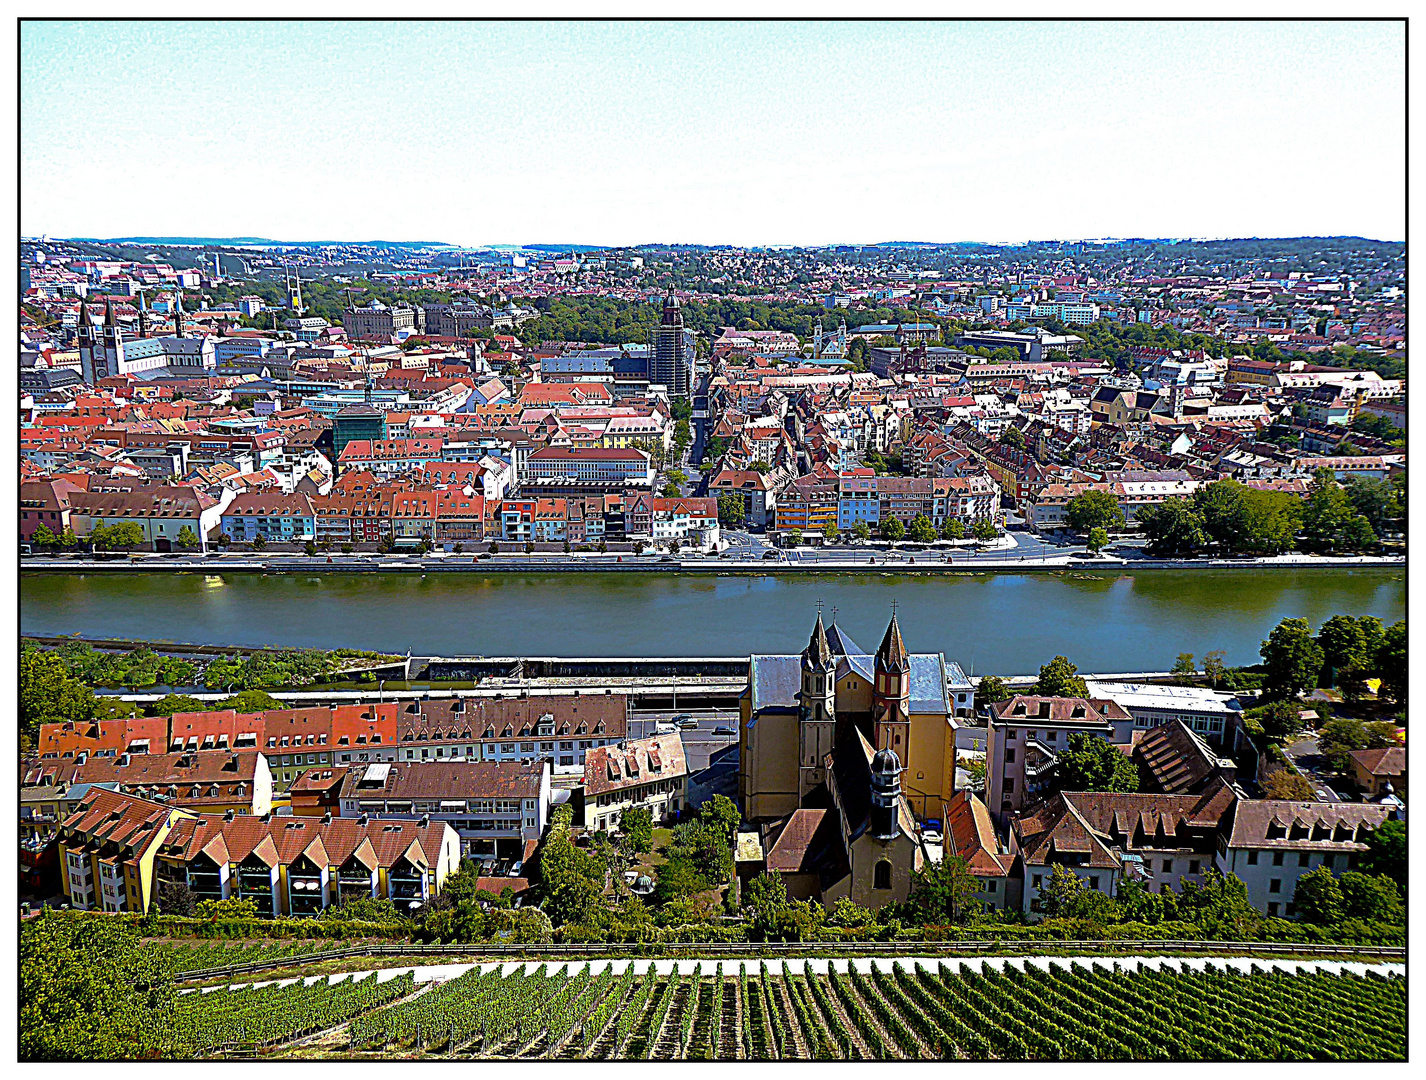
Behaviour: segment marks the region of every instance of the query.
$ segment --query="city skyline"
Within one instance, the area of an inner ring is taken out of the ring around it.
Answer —
[[[1034,238],[1350,236],[1404,239],[1404,168],[1358,170],[1352,199],[1322,200],[1322,180],[1284,171],[1283,147],[1324,147],[1327,136],[1379,151],[1404,137],[1404,23],[67,23],[21,25],[21,228],[24,234],[426,238],[464,246],[540,242],[609,246],[661,243],[799,246],[924,241],[1015,243]],[[154,197],[151,171],[135,163],[157,153],[196,181]],[[108,200],[87,197],[96,158],[124,167],[107,172]],[[95,118],[75,104],[117,94],[127,106]]]

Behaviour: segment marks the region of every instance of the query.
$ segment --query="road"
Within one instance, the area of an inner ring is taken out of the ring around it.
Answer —
[[[681,730],[687,766],[691,773],[707,768],[709,757],[715,752],[737,741],[738,711],[729,709],[710,710],[666,711],[642,711],[628,720],[628,735],[631,740],[655,736],[655,723],[668,723],[674,715],[688,715],[699,721],[699,728]],[[716,734],[718,727],[730,728],[730,734]]]

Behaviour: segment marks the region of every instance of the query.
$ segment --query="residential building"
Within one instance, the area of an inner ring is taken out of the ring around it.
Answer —
[[[1065,750],[1074,734],[1088,734],[1125,747],[1131,742],[1134,723],[1132,716],[1121,706],[1109,698],[1045,697],[1019,694],[991,705],[987,725],[986,778],[988,805],[994,813],[1004,816],[1032,805],[1050,789],[1060,751]]]
[[[623,812],[632,808],[648,808],[656,825],[675,819],[686,804],[687,767],[681,736],[676,734],[632,741],[590,749],[585,757],[584,780],[586,822],[590,829],[617,833]]]
[[[525,842],[539,840],[549,819],[551,768],[547,761],[531,762],[450,761],[383,762],[349,770],[338,793],[342,817],[440,820],[450,825],[459,834],[462,854],[521,858]]]
[[[159,849],[177,822],[192,819],[193,815],[181,808],[93,786],[59,828],[57,840],[64,894],[73,909],[87,910],[147,912],[156,899],[155,860]]]
[[[1354,783],[1368,799],[1376,800],[1387,794],[1393,794],[1404,799],[1406,795],[1406,748],[1397,746],[1381,749],[1370,749],[1351,752],[1350,774]]]
[[[245,542],[261,537],[268,542],[299,542],[316,539],[316,510],[310,496],[300,492],[285,494],[275,491],[264,491],[237,495],[224,511],[221,520],[221,530],[234,541]]]

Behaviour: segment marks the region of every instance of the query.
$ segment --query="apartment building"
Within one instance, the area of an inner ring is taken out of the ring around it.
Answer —
[[[64,895],[73,909],[146,912],[155,898],[154,869],[158,850],[177,822],[191,819],[194,815],[175,805],[160,803],[93,786],[59,828],[57,842]]]
[[[584,777],[587,825],[592,829],[617,833],[622,815],[629,808],[642,807],[649,810],[656,825],[675,818],[686,804],[687,765],[681,737],[675,734],[592,749],[586,756]]]
[[[1107,698],[1048,697],[1019,695],[991,705],[987,725],[986,779],[989,808],[1000,816],[1018,812],[1048,791],[1059,753],[1068,747],[1070,738],[1077,733],[1089,734],[1117,745],[1128,745],[1132,736],[1134,719],[1121,705]]]

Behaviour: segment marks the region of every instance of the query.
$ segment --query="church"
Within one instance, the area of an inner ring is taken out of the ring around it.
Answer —
[[[165,336],[150,336],[148,311],[142,292],[139,297],[138,337],[126,337],[117,320],[111,300],[106,300],[103,325],[96,324],[86,301],[80,300],[77,332],[83,382],[92,386],[107,377],[130,375],[147,380],[168,376],[202,376],[211,373],[216,366],[215,345],[205,332],[192,337],[185,333],[181,290],[177,290],[174,311],[174,334]]]
[[[819,900],[829,907],[843,896],[872,908],[907,897],[912,873],[923,868],[927,857],[919,822],[940,818],[954,788],[955,737],[948,665],[940,654],[909,654],[894,612],[877,653],[869,656],[835,624],[825,626],[820,611],[807,646],[800,655],[755,655],[750,658],[749,683],[741,698],[739,793],[745,818],[758,826],[759,866],[779,872],[793,897]],[[955,668],[957,683],[965,677]]]
[[[782,817],[808,805],[826,805],[827,768],[823,759],[859,731],[874,751],[892,750],[901,766],[904,795],[918,820],[939,819],[942,801],[949,801],[954,791],[955,731],[950,686],[953,682],[964,695],[970,684],[956,664],[948,664],[942,654],[908,654],[894,611],[876,655],[868,655],[835,624],[825,627],[820,611],[807,646],[800,655],[752,655],[749,662],[749,682],[740,699],[740,797],[745,818],[752,820]]]

